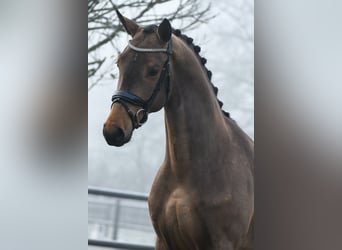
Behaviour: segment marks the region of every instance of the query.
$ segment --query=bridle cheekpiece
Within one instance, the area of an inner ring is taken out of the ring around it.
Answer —
[[[167,93],[167,97],[169,97],[170,81],[170,56],[172,53],[172,39],[170,39],[167,48],[141,48],[134,46],[129,40],[128,45],[132,50],[137,52],[146,53],[167,53],[167,58],[163,66],[158,82],[157,82],[151,95],[146,101],[140,97],[125,90],[119,90],[115,91],[112,97],[112,105],[115,103],[120,103],[124,107],[132,122],[133,128],[138,128],[144,124],[147,120],[149,112],[154,100],[159,92],[161,88],[162,84],[165,80],[165,77],[167,77],[166,89]],[[127,102],[136,106],[141,107],[135,114],[128,108]],[[137,118],[142,114],[142,119]]]

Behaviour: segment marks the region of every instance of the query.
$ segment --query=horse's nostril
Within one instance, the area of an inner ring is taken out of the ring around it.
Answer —
[[[116,127],[115,132],[116,137],[119,139],[124,139],[125,136],[124,133],[123,129],[122,129],[118,127]]]
[[[119,127],[115,126],[115,125],[109,128],[105,125],[104,124],[103,130],[103,134],[108,144],[114,146],[122,146],[125,142],[125,135],[124,130]]]

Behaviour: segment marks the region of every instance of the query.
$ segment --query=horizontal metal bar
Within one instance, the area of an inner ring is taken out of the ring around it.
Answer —
[[[140,193],[130,192],[124,192],[116,190],[106,188],[94,187],[88,187],[88,194],[95,195],[101,195],[111,197],[128,199],[144,201],[147,201],[148,199],[148,195]]]
[[[121,242],[105,240],[100,240],[88,239],[88,245],[93,246],[103,247],[114,248],[124,249],[131,250],[153,250],[156,249],[152,246],[141,245],[125,243]]]

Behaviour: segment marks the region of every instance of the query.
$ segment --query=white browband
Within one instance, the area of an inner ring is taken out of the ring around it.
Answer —
[[[129,47],[134,50],[138,52],[163,52],[167,53],[168,49],[166,48],[141,48],[137,47],[130,43],[132,42],[130,41],[129,40],[128,45]]]

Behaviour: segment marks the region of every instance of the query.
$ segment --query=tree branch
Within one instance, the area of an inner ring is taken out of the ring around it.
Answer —
[[[112,0],[88,0],[88,57],[93,58],[92,62],[88,63],[88,70],[89,90],[93,88],[99,81],[110,74],[108,69],[106,73],[105,67],[110,66],[106,59],[99,56],[99,52],[109,44],[114,50],[118,50],[116,47],[115,38],[119,37],[125,31],[119,23],[115,10],[130,10],[135,13],[129,18],[138,23],[142,24],[159,23],[166,17],[171,21],[180,20],[183,27],[178,27],[184,30],[189,30],[195,28],[201,23],[208,21],[215,16],[209,15],[211,5],[209,4],[204,7],[200,6],[199,0],[178,0],[178,4],[171,9],[169,13],[164,13],[156,14],[157,7],[172,3],[176,1],[172,0],[122,0],[113,2]]]

